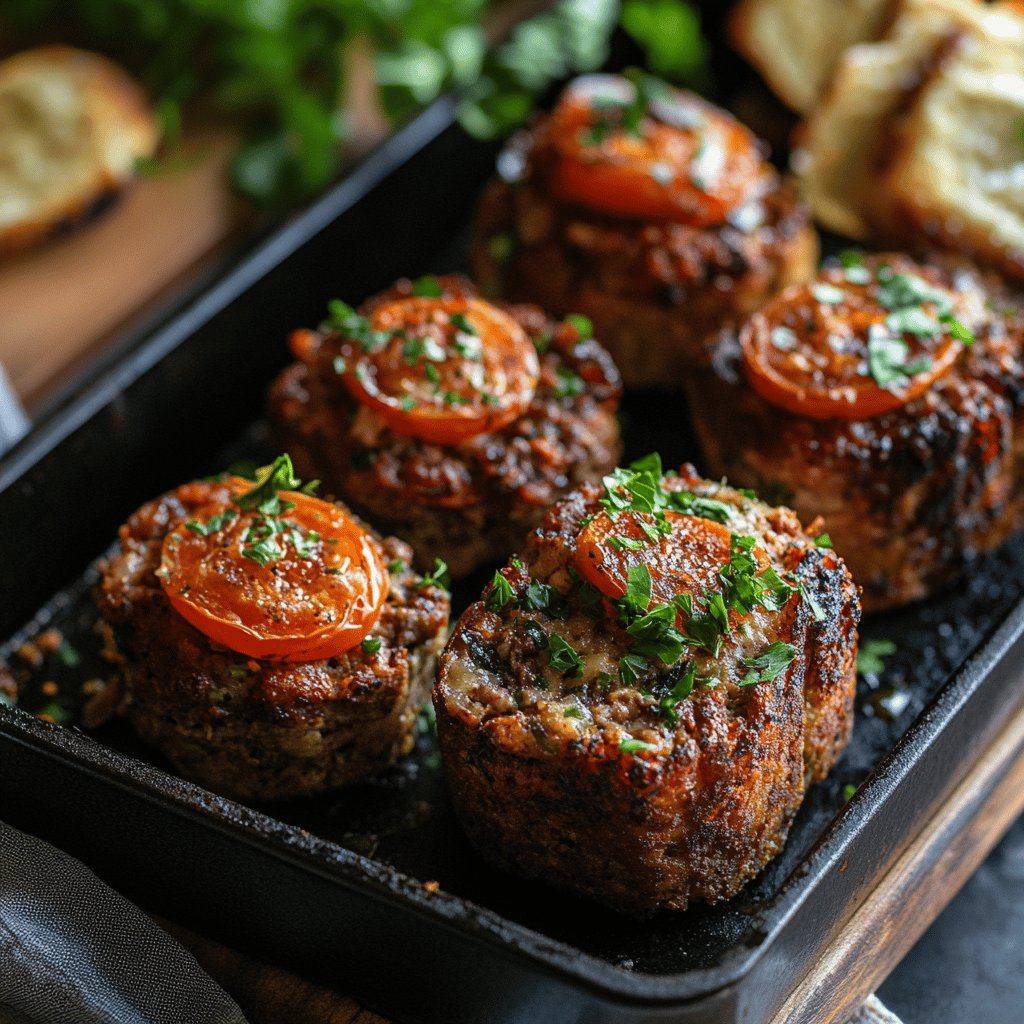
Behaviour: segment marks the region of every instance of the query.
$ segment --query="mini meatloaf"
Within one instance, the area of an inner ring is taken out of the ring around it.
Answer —
[[[454,576],[464,576],[481,564],[501,562],[528,530],[538,525],[546,507],[578,483],[598,480],[615,464],[622,450],[616,413],[621,389],[617,370],[583,316],[554,321],[534,306],[485,303],[465,277],[448,276],[401,282],[370,300],[357,312],[340,303],[331,303],[331,318],[316,331],[295,331],[290,344],[299,361],[285,370],[272,387],[269,406],[282,443],[302,475],[316,478],[369,520],[399,534],[412,543],[418,565],[427,570],[440,557]]]
[[[539,117],[529,129],[516,136],[498,160],[498,175],[485,192],[477,214],[473,269],[486,294],[537,303],[556,314],[583,312],[616,361],[627,387],[673,387],[699,354],[704,338],[727,322],[739,320],[785,286],[812,276],[817,262],[817,238],[804,207],[764,158],[760,141],[730,115],[695,96],[643,76],[637,83],[610,75],[594,75],[572,83],[551,115]]]
[[[826,266],[812,284],[789,289],[750,318],[739,332],[725,331],[709,349],[710,363],[687,382],[691,410],[709,471],[783,500],[801,515],[819,514],[863,591],[865,610],[876,611],[922,598],[955,578],[972,555],[996,546],[1021,524],[1020,474],[1024,449],[1024,375],[1021,358],[1024,323],[1004,299],[985,289],[972,271],[922,266],[899,254],[848,255]]]
[[[603,487],[584,485],[552,508],[524,551],[499,571],[481,600],[464,611],[443,654],[434,695],[440,748],[455,807],[470,839],[488,860],[506,870],[584,894],[631,915],[729,898],[779,852],[809,783],[824,778],[846,745],[852,728],[859,600],[841,557],[816,541],[789,509],[770,507],[746,493],[700,479],[691,467],[663,478],[659,461],[651,458],[607,478]]]
[[[448,592],[412,572],[408,544],[367,531],[338,506],[287,491],[262,490],[253,504],[254,484],[232,476],[186,484],[142,506],[121,529],[119,550],[104,562],[97,602],[121,657],[127,714],[141,737],[164,753],[182,775],[226,795],[243,800],[275,800],[309,795],[337,788],[397,759],[412,747],[416,715],[429,693],[449,614]]]

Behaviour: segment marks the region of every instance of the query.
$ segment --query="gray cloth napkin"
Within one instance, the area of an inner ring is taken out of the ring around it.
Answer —
[[[103,883],[80,862],[40,840],[0,823],[0,1024],[232,1024],[246,1024],[238,1005],[199,967],[193,956],[134,906]]]
[[[44,842],[0,823],[0,1024],[247,1024],[238,1006],[203,970],[188,951],[127,900],[104,884],[82,863]],[[901,1022],[872,997],[848,1024],[897,1024]]]

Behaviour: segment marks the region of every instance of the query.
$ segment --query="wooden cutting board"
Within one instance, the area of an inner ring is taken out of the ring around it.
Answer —
[[[138,181],[109,210],[85,226],[34,251],[0,262],[0,358],[16,391],[30,412],[97,353],[119,326],[202,264],[244,224],[249,214],[228,188],[225,174],[233,143],[227,133],[208,131],[191,138],[187,156]]]

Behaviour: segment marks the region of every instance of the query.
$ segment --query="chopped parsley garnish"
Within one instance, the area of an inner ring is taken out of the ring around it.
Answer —
[[[578,653],[565,638],[556,633],[552,633],[549,638],[548,650],[549,654],[549,665],[557,672],[574,677],[582,676],[582,661]]]
[[[514,598],[514,593],[506,577],[497,569],[493,576],[491,589],[485,598],[484,605],[488,610],[496,612],[510,604]]]
[[[678,721],[677,706],[690,695],[696,682],[697,674],[697,665],[690,661],[674,680],[670,690],[659,701],[659,709],[662,715],[673,725]]]
[[[419,586],[423,587],[428,586],[436,586],[448,590],[450,581],[447,563],[439,558],[435,558],[435,563],[433,569],[422,577],[420,581]]]
[[[637,538],[630,538],[615,536],[608,537],[609,544],[616,550],[639,550],[647,546],[648,541]]]
[[[394,575],[403,572],[408,568],[404,560],[400,559],[394,559],[388,565],[388,573]]]
[[[313,494],[319,486],[319,481],[311,481],[304,485],[295,475],[291,459],[286,453],[277,457],[271,465],[257,469],[256,486],[233,499],[233,503],[245,510],[257,510],[272,515],[280,514],[284,506],[291,503],[281,501],[277,493],[282,490],[296,491],[309,495]]]
[[[450,316],[450,323],[459,331],[464,334],[471,336],[478,336],[478,332],[475,328],[462,313],[455,313]]]
[[[631,753],[639,751],[650,750],[655,749],[653,745],[637,739],[627,737],[621,739],[619,743],[619,751],[626,753]]]
[[[856,658],[856,671],[857,675],[876,674],[883,672],[885,665],[885,659],[897,651],[897,646],[893,641],[886,639],[872,639],[861,642],[859,646]]]
[[[68,711],[55,701],[50,701],[42,706],[36,713],[36,717],[49,719],[58,724],[64,724],[68,722],[71,716]]]
[[[796,650],[792,645],[779,641],[774,641],[758,656],[742,659],[742,664],[750,670],[740,682],[740,686],[749,686],[761,682],[771,682],[794,661],[796,656]]]
[[[499,264],[507,263],[515,253],[516,245],[515,237],[511,233],[501,232],[488,237],[486,244],[488,253],[495,262]]]
[[[815,538],[814,542],[817,547],[829,549],[833,549],[833,543],[830,536],[827,532],[821,534]]]
[[[707,519],[723,524],[727,522],[734,511],[734,507],[728,503],[697,495],[689,491],[672,491],[670,495],[670,500],[674,509],[683,513]]]
[[[368,654],[374,654],[380,651],[382,644],[380,637],[367,637],[361,641],[361,649]]]
[[[574,705],[565,708],[563,712],[563,717],[578,719],[582,719],[586,717],[580,707]]]
[[[364,352],[369,353],[374,352],[388,342],[393,335],[388,332],[380,332],[373,329],[368,318],[358,313],[345,302],[335,299],[328,302],[328,317],[325,323],[328,327],[351,338],[358,343]]]
[[[286,454],[277,457],[270,465],[256,470],[254,488],[232,498],[233,504],[244,511],[253,512],[253,520],[241,537],[241,556],[265,566],[284,557],[289,543],[299,558],[312,559],[322,538],[316,531],[304,531],[296,523],[283,518],[296,504],[280,496],[281,491],[295,491],[307,495],[313,494],[319,485],[319,480],[304,484],[295,476],[290,457]],[[198,536],[208,537],[222,530],[236,520],[240,514],[233,508],[228,508],[204,522],[192,520],[185,523],[185,528]]]
[[[186,529],[201,536],[208,536],[217,532],[237,517],[238,513],[233,509],[226,509],[223,513],[213,516],[205,523],[195,520],[191,520],[185,523]]]
[[[544,612],[554,618],[564,618],[567,612],[567,607],[565,598],[561,591],[552,585],[543,583],[532,578],[519,599],[519,607],[524,610]]]
[[[57,649],[55,653],[57,659],[64,667],[71,668],[75,668],[80,664],[81,656],[75,647],[65,640]]]
[[[844,786],[842,792],[844,802],[849,802],[857,792],[858,788],[856,784],[849,783]]]
[[[549,640],[548,635],[536,621],[532,619],[524,619],[519,621],[519,623],[524,631],[530,638],[533,643],[536,650],[539,651],[546,649],[549,644]]]
[[[583,393],[584,387],[582,379],[573,371],[565,367],[558,367],[557,372],[558,381],[554,390],[554,398],[559,399],[567,397],[576,397]]]
[[[634,687],[649,669],[649,663],[644,657],[638,654],[627,653],[619,659],[619,676],[621,684],[625,687]]]
[[[634,138],[642,137],[641,125],[644,118],[649,115],[652,103],[666,96],[670,88],[666,82],[646,73],[630,70],[625,73],[633,85],[632,96],[627,100],[608,95],[592,97],[590,102],[595,118],[587,129],[581,134],[580,141],[585,145],[600,145],[615,131],[620,130]]]
[[[932,365],[932,360],[926,356],[908,362],[909,346],[901,338],[876,333],[869,337],[867,345],[869,372],[880,388],[886,389],[901,388],[907,384],[910,376],[927,371]]]
[[[438,278],[432,275],[424,275],[412,282],[411,291],[412,295],[418,297],[441,297],[443,294],[443,289]]]
[[[627,570],[627,578],[624,596],[616,602],[620,612],[629,618],[645,614],[651,602],[652,582],[649,570],[645,564],[630,566]]]
[[[593,324],[589,317],[579,314],[571,313],[564,318],[564,322],[574,328],[577,332],[582,340],[593,338]]]
[[[858,250],[845,250],[839,254],[839,260],[842,267],[845,280],[852,284],[863,285],[869,284],[871,280],[871,273],[863,264],[863,253]]]
[[[656,606],[626,625],[626,632],[635,639],[631,650],[641,655],[658,658],[664,665],[674,665],[682,655],[686,639],[676,627],[677,609],[675,605],[666,603]]]

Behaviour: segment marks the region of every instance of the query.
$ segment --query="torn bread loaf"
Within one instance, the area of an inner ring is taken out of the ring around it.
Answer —
[[[903,0],[899,15],[885,39],[848,48],[822,100],[803,127],[793,163],[816,217],[825,227],[852,237],[921,250],[938,246],[972,254],[979,261],[1024,276],[1024,206],[1021,185],[1024,175],[1024,144],[1020,129],[1024,111],[1024,16],[1012,4],[984,5],[964,0]]]
[[[120,191],[134,177],[137,160],[153,154],[160,138],[154,113],[143,90],[124,70],[102,56],[64,46],[48,46],[22,52],[0,62],[0,257],[22,250],[88,217],[106,199]]]
[[[790,107],[802,114],[813,109],[847,46],[879,37],[894,17],[897,0],[743,0],[736,7],[730,23],[730,32],[734,45],[758,70],[776,94]]]

